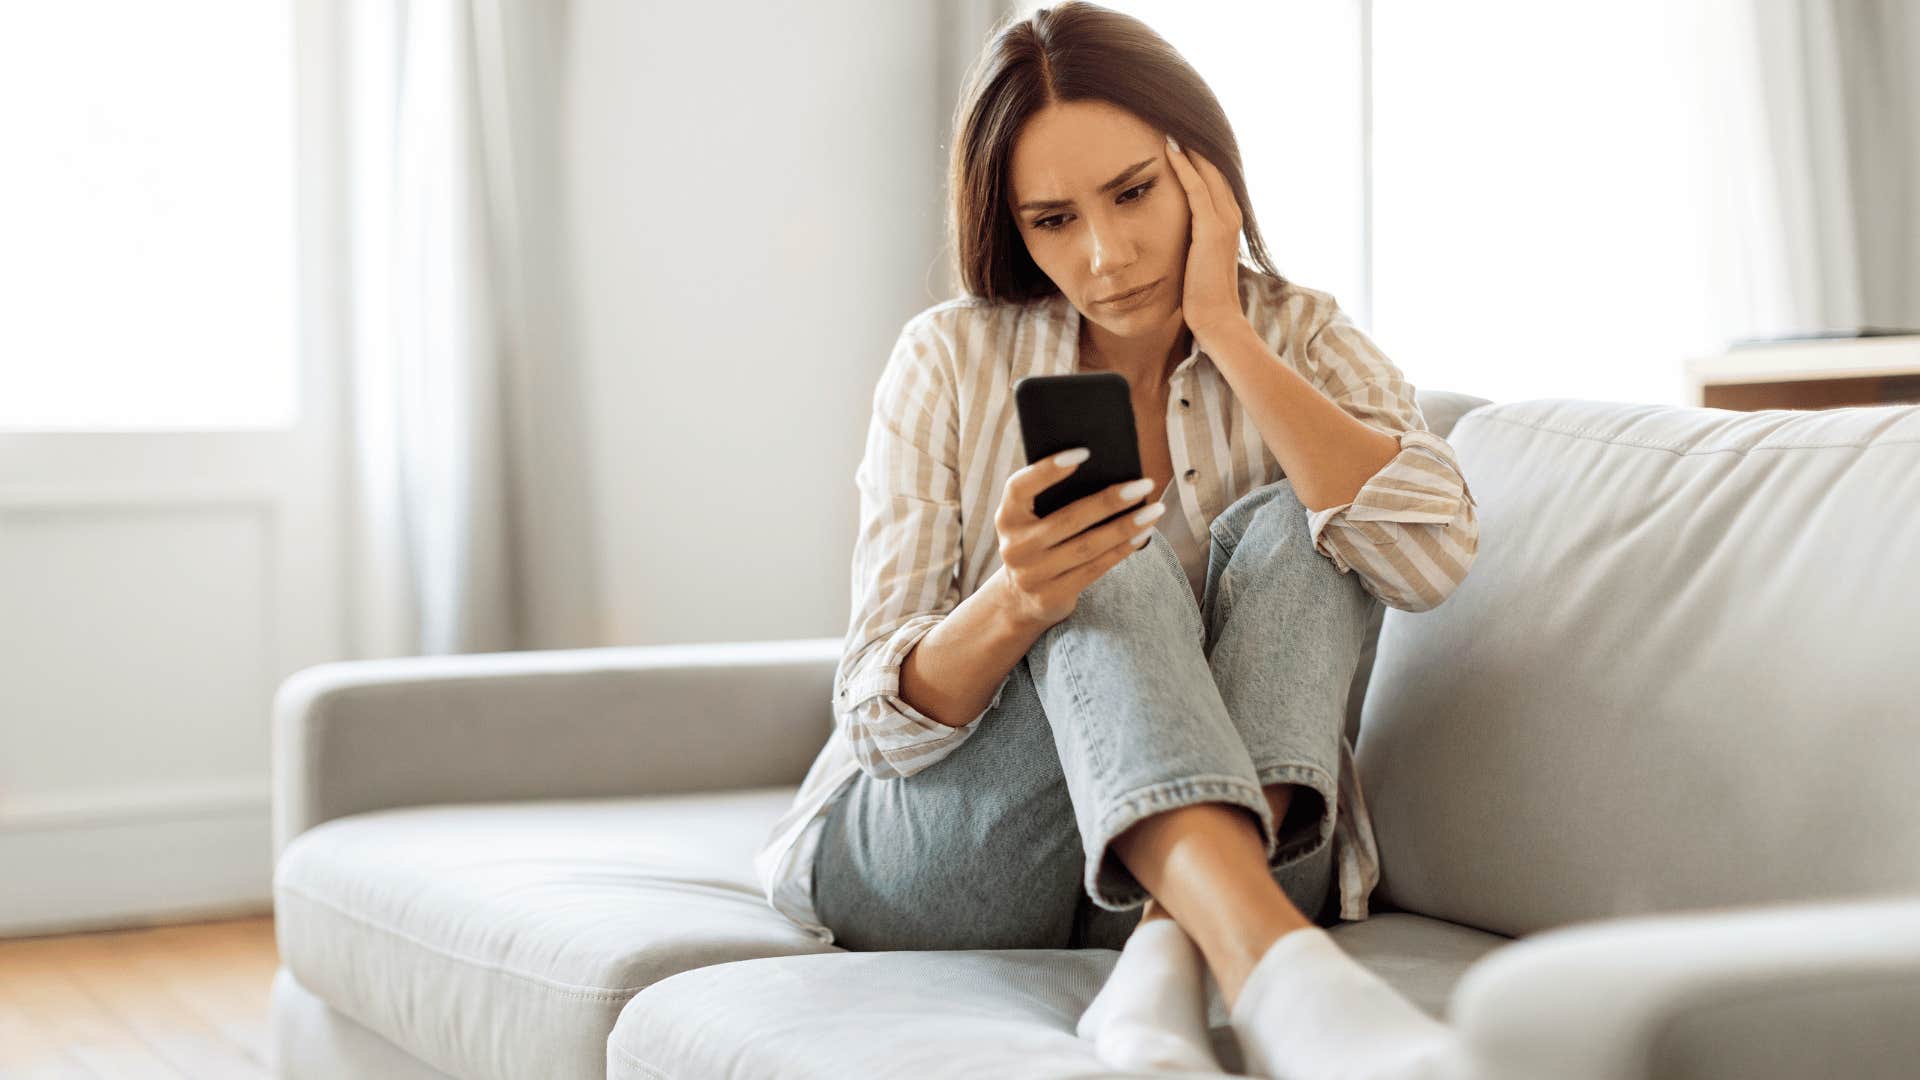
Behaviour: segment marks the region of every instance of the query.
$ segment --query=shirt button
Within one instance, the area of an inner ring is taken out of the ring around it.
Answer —
[[[1193,478],[1197,475],[1197,470],[1189,468],[1184,475],[1189,480]]]
[[[1184,409],[1190,406],[1189,400],[1181,397],[1180,404]]]

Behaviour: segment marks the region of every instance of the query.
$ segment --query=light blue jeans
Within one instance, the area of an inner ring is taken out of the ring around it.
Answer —
[[[1333,886],[1332,842],[1346,699],[1376,599],[1311,546],[1305,509],[1287,478],[1246,493],[1212,522],[1207,584],[1198,607],[1173,545],[1158,533],[1083,591],[1071,616],[1045,631],[1011,673],[1000,700],[962,746],[911,778],[879,780],[858,773],[829,809],[812,877],[815,911],[842,947],[853,951],[1121,947],[1150,895],[1110,848],[1113,840],[1139,821],[1177,807],[1213,802],[1242,806],[1257,816],[1275,880],[1302,912],[1328,926],[1339,907]],[[1274,783],[1297,784],[1284,822],[1275,822],[1261,788]]]

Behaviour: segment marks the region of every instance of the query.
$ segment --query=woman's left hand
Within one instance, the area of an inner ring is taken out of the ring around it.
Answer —
[[[1240,300],[1238,284],[1238,247],[1243,220],[1239,205],[1223,172],[1196,151],[1179,148],[1169,134],[1167,150],[1171,165],[1186,192],[1191,218],[1191,241],[1187,256],[1181,305],[1185,322],[1203,346],[1246,319]]]

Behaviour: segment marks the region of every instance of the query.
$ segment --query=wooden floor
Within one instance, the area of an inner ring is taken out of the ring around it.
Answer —
[[[271,916],[217,922],[21,939],[0,939],[0,1079],[30,1080],[268,1080],[271,1076],[268,1042],[268,992],[278,962]]]

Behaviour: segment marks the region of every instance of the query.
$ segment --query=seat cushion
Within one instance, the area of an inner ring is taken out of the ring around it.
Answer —
[[[1104,982],[1120,953],[1107,949],[852,953],[835,949],[821,955],[788,955],[691,970],[663,979],[634,996],[621,1014],[607,1047],[606,1076],[651,1080],[664,1076],[766,1076],[831,1078],[894,1075],[930,1078],[991,1076],[1052,1077],[1110,1075],[1075,1032],[1076,1021]],[[1474,961],[1510,939],[1416,915],[1392,912],[1330,931],[1343,948],[1428,1012],[1440,1018],[1453,984]],[[1209,1007],[1214,1051],[1229,1074],[1243,1064],[1217,992]]]
[[[640,798],[427,806],[363,813],[329,821],[296,837],[285,849],[275,872],[276,932],[283,963],[302,985],[327,1004],[441,1071],[466,1078],[603,1077],[608,1034],[631,995],[674,973],[740,959],[832,951],[769,908],[752,876],[752,857],[796,789],[786,787]]]

